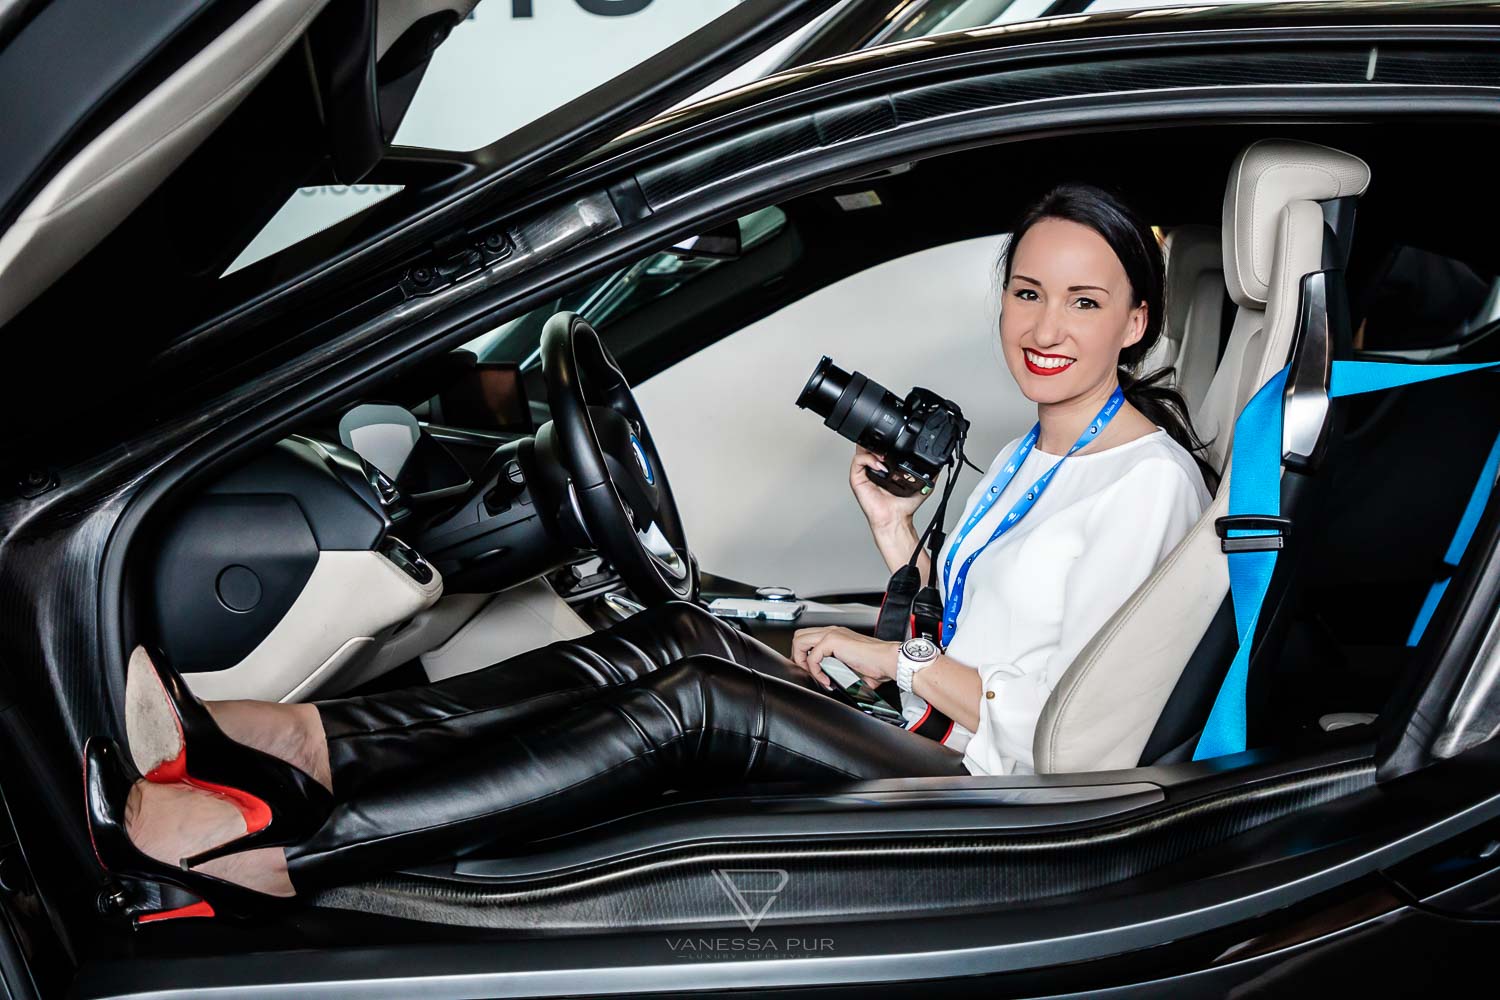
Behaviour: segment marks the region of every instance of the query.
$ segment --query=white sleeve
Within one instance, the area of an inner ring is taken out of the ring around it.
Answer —
[[[1172,548],[1184,537],[1200,515],[1201,503],[1185,471],[1169,459],[1149,459],[1139,463],[1101,494],[1085,520],[1083,545],[1065,578],[1058,644],[1027,671],[1012,662],[980,665],[984,693],[975,743],[992,749],[1030,770],[1034,768],[1032,748],[1036,725],[1050,694],[1071,662]]]

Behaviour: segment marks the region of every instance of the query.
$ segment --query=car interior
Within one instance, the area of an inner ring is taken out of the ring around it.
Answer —
[[[1091,642],[1057,686],[1036,729],[1036,777],[908,780],[900,788],[1002,796],[954,802],[992,808],[1010,791],[1128,783],[1129,769],[1188,761],[1237,643],[1217,519],[1227,512],[1234,420],[1256,389],[1289,362],[1294,390],[1314,395],[1331,359],[1494,360],[1500,353],[1500,251],[1490,236],[1500,219],[1469,129],[1415,121],[1397,129],[1361,123],[1199,125],[1039,137],[933,156],[742,213],[731,252],[670,248],[497,326],[497,334],[425,361],[357,404],[308,415],[296,433],[178,491],[131,550],[127,574],[134,639],[159,647],[201,697],[306,701],[436,682],[618,621],[664,595],[637,593],[592,540],[590,519],[559,463],[553,407],[558,384],[544,369],[543,328],[564,309],[589,320],[625,380],[635,386],[752,322],[844,277],[925,248],[1002,232],[1021,206],[1064,178],[1113,187],[1153,222],[1167,254],[1167,316],[1162,338],[1142,369],[1171,365],[1212,463],[1225,478],[1199,522]],[[1488,374],[1329,402],[1285,449],[1282,512],[1294,522],[1257,630],[1251,663],[1249,745],[1287,755],[1369,739],[1433,642],[1416,624],[1468,498],[1500,427]],[[484,902],[507,887],[695,837],[736,836],[813,812],[857,830],[863,807],[839,800],[840,788],[727,785],[708,794],[670,792],[632,815],[523,846],[498,840],[490,850],[318,897],[319,904],[449,923],[485,923]],[[725,619],[785,653],[795,629],[823,623],[873,631],[883,579],[863,592],[807,595],[800,620]],[[731,579],[697,563],[673,531],[637,526],[638,541],[658,568],[700,579],[702,600],[753,595],[766,581]],[[853,190],[878,192],[878,211],[844,212],[837,198]],[[631,461],[625,447],[604,446],[606,464]],[[455,884],[477,894],[433,900]],[[1125,809],[1134,784],[1112,790]]]

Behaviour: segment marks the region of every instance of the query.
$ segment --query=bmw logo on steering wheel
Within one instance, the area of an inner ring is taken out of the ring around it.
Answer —
[[[635,434],[630,434],[630,441],[636,461],[640,466],[648,485],[654,485],[654,475],[648,458],[641,443]]]

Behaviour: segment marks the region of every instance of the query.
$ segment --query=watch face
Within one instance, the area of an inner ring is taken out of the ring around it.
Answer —
[[[934,658],[937,652],[935,644],[926,638],[917,637],[906,640],[901,647],[902,653],[908,658],[914,660],[924,660]]]

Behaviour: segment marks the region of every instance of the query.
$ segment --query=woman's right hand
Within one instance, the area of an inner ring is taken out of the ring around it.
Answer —
[[[920,492],[908,497],[901,497],[891,493],[867,477],[864,470],[870,466],[887,472],[882,456],[857,444],[850,468],[850,484],[857,501],[873,530],[877,533],[910,520],[916,511],[928,496]]]

